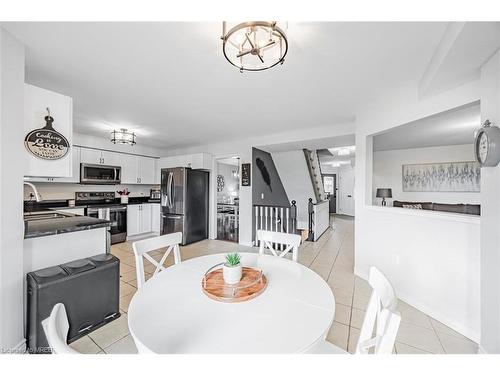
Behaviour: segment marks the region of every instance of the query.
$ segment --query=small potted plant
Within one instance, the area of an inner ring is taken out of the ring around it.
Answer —
[[[241,258],[238,253],[231,253],[226,255],[226,261],[223,266],[223,278],[226,284],[235,284],[240,281],[242,277],[242,273]]]
[[[122,205],[123,204],[128,204],[128,200],[130,192],[126,187],[125,189],[121,191],[117,191],[117,192],[120,196]]]

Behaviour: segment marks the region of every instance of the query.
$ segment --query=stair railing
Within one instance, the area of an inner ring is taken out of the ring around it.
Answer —
[[[258,246],[260,245],[257,235],[257,230],[265,230],[279,232],[296,234],[297,230],[297,209],[296,202],[294,199],[289,207],[280,206],[260,205],[254,205],[255,238],[255,245]],[[276,249],[281,251],[281,244],[276,244]]]

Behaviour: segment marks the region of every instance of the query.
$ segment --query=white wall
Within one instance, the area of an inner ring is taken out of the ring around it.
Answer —
[[[500,228],[500,166],[487,168],[482,168],[481,189],[481,291],[481,317],[482,321],[481,336],[481,349],[488,353],[500,353]],[[483,67],[481,73],[481,119],[483,123],[487,118],[495,125],[500,125],[500,52],[497,52]]]
[[[434,318],[475,341],[480,341],[480,218],[469,215],[450,214],[427,211],[423,213],[400,208],[374,206],[366,209],[363,216],[371,225],[363,227],[362,235],[364,239],[361,244],[356,243],[356,273],[367,279],[369,266],[373,265],[379,268],[391,281],[399,298]],[[358,250],[362,247],[362,256]]]
[[[378,151],[373,154],[373,183],[372,192],[373,204],[377,205],[381,205],[381,198],[376,198],[376,188],[392,188],[393,199],[387,199],[388,205],[392,205],[392,200],[409,201],[422,201],[440,203],[459,203],[480,204],[480,193],[476,192],[402,192],[402,164],[415,164],[440,162],[469,161],[474,160],[474,147],[472,143],[467,145],[461,145],[434,147],[416,148],[400,150]]]
[[[409,84],[389,93],[385,93],[358,112],[356,120],[356,161],[355,210],[356,217],[355,246],[355,273],[366,278],[371,265],[376,266],[392,280],[398,295],[407,302],[476,341],[480,337],[479,294],[479,269],[474,261],[479,258],[479,218],[466,216],[465,223],[443,213],[433,212],[426,213],[389,207],[385,208],[372,206],[373,178],[373,140],[372,135],[407,123],[479,100],[479,82],[474,81],[440,94],[419,100],[416,84]],[[456,281],[462,287],[456,288]],[[466,310],[456,309],[457,305]]]
[[[25,63],[24,46],[0,26],[0,208],[0,349],[22,349],[24,345],[23,330],[23,235],[24,229],[22,199],[23,176],[25,156],[24,151],[24,135],[23,122],[24,100],[24,71]]]
[[[308,201],[311,197],[314,203],[316,200],[308,169],[304,153],[302,150],[295,150],[285,152],[275,152],[271,154],[282,183],[285,189],[287,195],[290,201],[295,200],[297,208],[297,229],[308,229]]]

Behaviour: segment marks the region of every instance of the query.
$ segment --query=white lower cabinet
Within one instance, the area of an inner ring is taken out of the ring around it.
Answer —
[[[157,204],[151,204],[152,220],[152,231],[159,234],[161,230],[161,208],[159,203],[155,203]]]
[[[142,215],[141,222],[141,232],[143,233],[147,233],[152,231],[152,217],[151,204],[141,204],[141,217]]]
[[[152,204],[146,203],[144,204],[133,204],[127,206],[127,237],[148,233],[153,231],[152,222]]]

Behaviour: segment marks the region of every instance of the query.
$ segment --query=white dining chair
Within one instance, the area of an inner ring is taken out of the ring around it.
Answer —
[[[165,270],[164,263],[170,253],[173,251],[175,264],[181,263],[181,257],[179,247],[179,245],[182,241],[182,232],[178,232],[151,238],[137,241],[132,244],[135,257],[136,265],[137,283],[137,287],[141,288],[145,281],[144,265],[143,258],[147,259],[151,263],[156,267],[152,277],[156,276],[161,271]],[[149,252],[167,247],[167,249],[159,262],[157,262],[152,256],[148,254]]]
[[[80,354],[76,351],[67,345],[67,337],[69,329],[69,324],[64,304],[58,302],[53,308],[49,317],[42,321],[42,326],[48,342],[53,354]]]
[[[391,354],[393,349],[400,323],[401,317],[397,309],[397,300],[394,289],[388,279],[375,267],[371,267],[369,275],[369,283],[373,290],[367,308],[355,352],[357,354]],[[313,354],[343,354],[347,353],[342,349],[332,344],[324,339],[307,352]]]
[[[291,252],[293,261],[298,262],[298,249],[300,245],[301,241],[300,235],[281,232],[277,232],[261,230],[257,230],[257,237],[260,243],[259,250],[259,254],[262,255],[265,253],[265,250],[269,250],[273,256],[284,257],[287,253]],[[276,244],[280,244],[284,245],[284,249],[278,254],[275,248]]]

